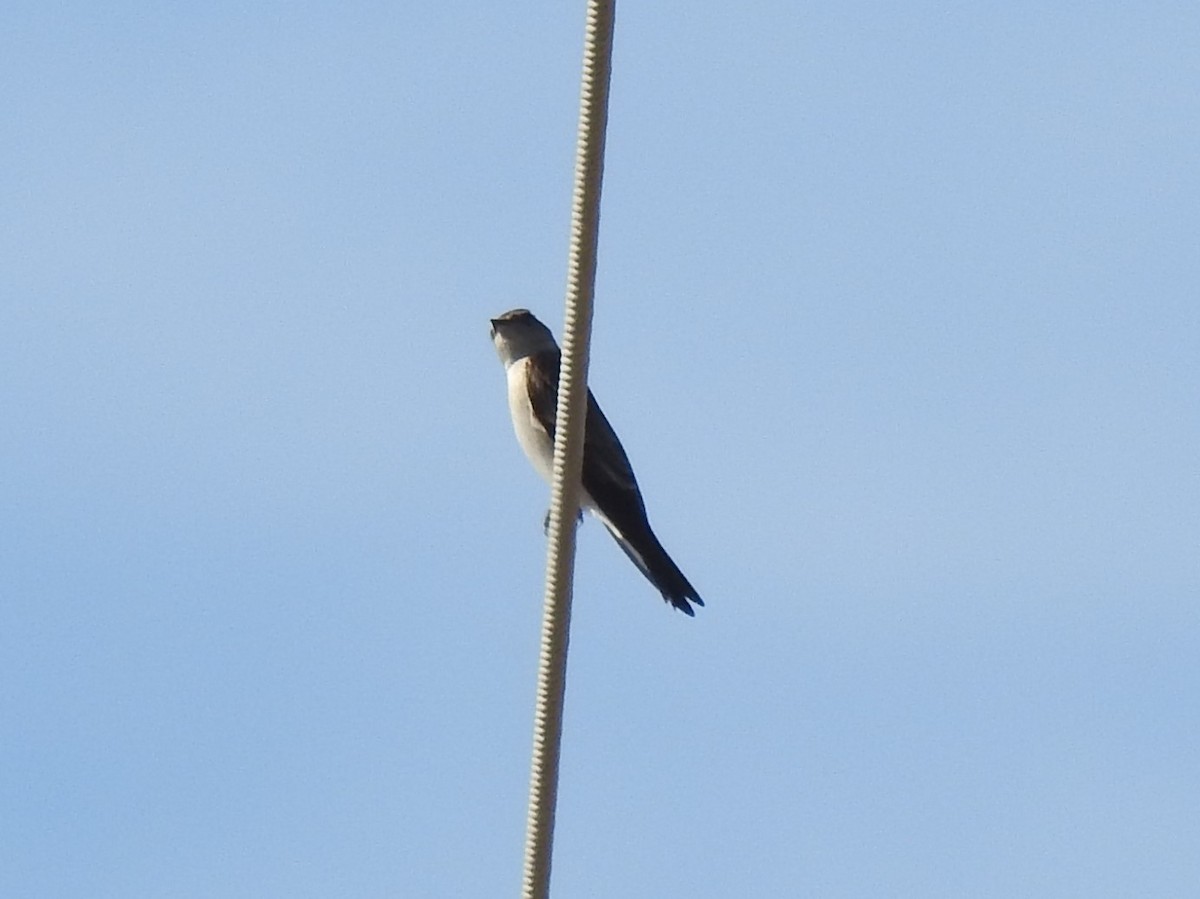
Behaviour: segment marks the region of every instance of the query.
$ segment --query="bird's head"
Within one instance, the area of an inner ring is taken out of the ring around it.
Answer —
[[[558,348],[552,332],[531,313],[525,309],[513,309],[491,320],[491,336],[499,356],[506,367],[513,362],[538,352]]]

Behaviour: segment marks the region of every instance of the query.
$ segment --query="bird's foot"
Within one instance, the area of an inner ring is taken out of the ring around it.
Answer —
[[[545,535],[548,536],[550,520],[550,510],[547,510],[543,523],[543,530]],[[582,509],[577,513],[576,526],[583,522],[583,514]]]

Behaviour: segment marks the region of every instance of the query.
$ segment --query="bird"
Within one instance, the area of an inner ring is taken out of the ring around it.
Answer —
[[[670,605],[689,616],[695,616],[693,606],[704,606],[702,598],[660,543],[650,525],[639,486],[623,446],[589,388],[588,393],[581,481],[581,506],[599,519],[626,555]],[[551,330],[526,309],[518,307],[491,320],[491,338],[506,372],[508,403],[517,440],[536,471],[547,481],[551,481],[560,361],[560,350]]]

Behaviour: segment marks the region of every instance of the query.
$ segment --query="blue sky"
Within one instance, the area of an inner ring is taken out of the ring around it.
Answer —
[[[1200,10],[1193,4],[759,4],[623,4],[618,15],[591,380],[637,468],[655,529],[709,604],[693,621],[670,611],[593,521],[581,530],[554,880],[556,896],[1179,896],[1200,881],[1200,293]],[[0,894],[37,897],[490,896],[515,894],[520,876],[547,492],[521,457],[505,414],[503,377],[486,335],[488,316],[521,305],[560,325],[583,11],[578,4],[15,4],[0,12],[0,417]]]

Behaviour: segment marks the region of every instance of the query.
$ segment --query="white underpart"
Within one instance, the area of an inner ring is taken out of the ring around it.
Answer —
[[[525,454],[539,475],[549,484],[552,478],[553,458],[553,440],[537,418],[529,398],[526,369],[531,363],[527,357],[513,361],[506,369],[508,398],[515,434]],[[580,505],[598,516],[612,531],[612,526],[598,511],[590,496],[581,488]]]

